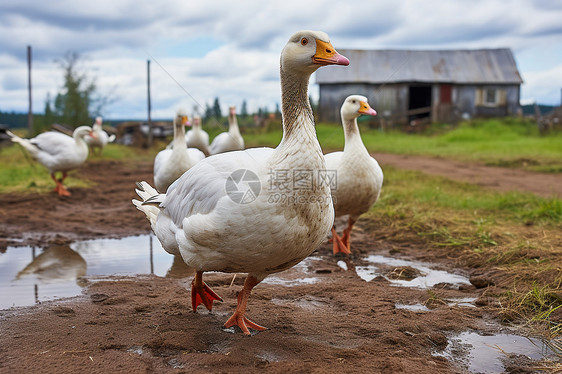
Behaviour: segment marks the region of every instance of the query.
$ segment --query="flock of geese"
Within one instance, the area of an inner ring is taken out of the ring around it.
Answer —
[[[352,95],[340,107],[346,145],[342,151],[324,155],[317,138],[308,92],[309,78],[318,68],[329,65],[349,66],[349,60],[334,49],[327,34],[323,32],[306,30],[295,33],[282,50],[280,62],[281,104],[283,123],[283,138],[276,148],[245,148],[236,120],[235,108],[230,107],[229,130],[217,136],[209,146],[209,135],[201,129],[200,119],[196,117],[189,123],[185,112],[179,110],[174,120],[174,139],[168,148],[158,153],[154,161],[154,188],[145,181],[138,183],[136,192],[140,198],[132,201],[136,208],[145,213],[155,234],[166,251],[182,258],[187,265],[196,270],[191,289],[193,312],[202,303],[210,312],[214,301],[223,301],[203,280],[204,272],[248,273],[240,293],[236,309],[223,327],[238,326],[244,334],[250,335],[250,329],[262,331],[266,328],[246,318],[246,307],[252,289],[270,274],[289,269],[314,252],[331,234],[334,253],[350,254],[352,228],[359,216],[369,210],[378,199],[383,181],[382,169],[363,144],[357,124],[359,115],[376,115],[364,96]],[[62,184],[67,172],[85,160],[88,152],[85,136],[101,139],[91,127],[81,126],[74,131],[74,138],[52,132],[42,134],[33,139],[23,139],[11,134],[13,141],[21,144],[40,162],[48,168],[60,194],[66,194]],[[240,189],[257,182],[261,188],[251,201],[232,200],[226,187],[241,170],[253,179],[234,178]],[[341,236],[336,231],[334,219],[339,216],[348,216],[348,223]],[[326,181],[326,171],[336,176],[333,182]],[[64,174],[60,181],[54,177],[56,170]],[[193,127],[186,135],[185,126]]]

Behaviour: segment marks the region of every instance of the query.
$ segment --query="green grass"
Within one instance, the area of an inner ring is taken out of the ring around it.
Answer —
[[[466,161],[473,161],[489,165],[512,167],[521,167],[532,170],[546,172],[562,172],[562,133],[554,133],[547,136],[541,136],[533,123],[522,120],[506,118],[508,119],[478,120],[462,123],[457,127],[450,130],[435,133],[431,131],[427,134],[406,134],[394,131],[386,132],[381,132],[377,130],[362,130],[363,140],[368,149],[375,152],[381,152],[442,157]]]
[[[165,147],[168,143],[158,142],[149,150],[144,150],[132,147],[122,145],[118,144],[109,144],[104,148],[103,152],[102,157],[95,156],[91,154],[89,155],[88,160],[108,159],[115,160],[127,160],[131,161],[140,160],[153,160],[157,152]]]
[[[52,190],[55,185],[51,178],[47,169],[37,162],[31,159],[25,151],[19,146],[14,145],[4,148],[0,152],[0,193],[23,192],[47,192]],[[87,182],[76,179],[71,176],[65,181],[65,185],[72,187],[88,187]]]
[[[50,192],[55,186],[47,169],[38,162],[32,159],[24,149],[19,146],[14,144],[1,149],[0,152],[0,193],[13,193]],[[160,148],[163,148],[162,144],[156,144],[151,150],[143,150],[116,144],[108,144],[104,149],[102,158],[91,154],[86,162],[96,162],[109,159],[130,162],[136,162],[140,160],[152,160]],[[71,171],[68,178],[65,181],[65,185],[72,188],[79,187],[83,188],[90,187],[90,182],[77,178],[75,172]]]
[[[562,173],[562,133],[552,133],[546,136],[540,136],[536,125],[529,121],[511,118],[504,119],[476,120],[462,123],[457,127],[441,125],[435,125],[423,134],[408,134],[398,131],[381,132],[377,129],[364,128],[360,122],[360,129],[364,143],[370,151],[375,152],[442,157],[464,161],[476,162],[493,166],[516,167],[543,172]],[[265,146],[275,147],[283,137],[280,123],[272,123],[268,132],[261,132],[248,128],[243,135],[248,147]],[[338,124],[317,123],[316,128],[320,143],[325,151],[341,150],[344,144],[342,126]]]

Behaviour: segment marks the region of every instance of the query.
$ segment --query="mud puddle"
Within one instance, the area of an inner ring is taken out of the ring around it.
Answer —
[[[541,340],[508,333],[501,333],[493,335],[482,335],[472,331],[465,331],[449,339],[449,343],[444,351],[435,353],[436,356],[444,357],[466,370],[472,373],[502,373],[506,372],[505,362],[518,360],[522,361],[537,361],[543,359],[555,359],[555,353]]]
[[[189,271],[182,261],[178,261],[164,250],[157,239],[149,235],[127,237],[120,239],[102,239],[82,241],[69,244],[55,244],[43,249],[32,247],[8,247],[6,252],[0,255],[0,292],[3,296],[0,300],[0,310],[16,306],[28,306],[36,303],[79,295],[91,279],[116,275],[130,276],[140,274],[154,274],[159,276],[190,275]]]

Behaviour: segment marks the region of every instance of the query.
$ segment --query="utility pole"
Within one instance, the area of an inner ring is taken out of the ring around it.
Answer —
[[[153,137],[153,130],[151,118],[151,103],[150,82],[150,60],[147,60],[147,97],[148,119],[148,147],[152,147]]]
[[[27,52],[28,74],[28,106],[29,104],[28,111],[28,133],[29,137],[33,137],[33,125],[32,102],[32,91],[31,86],[32,88],[31,79],[31,47],[29,44],[27,47]]]

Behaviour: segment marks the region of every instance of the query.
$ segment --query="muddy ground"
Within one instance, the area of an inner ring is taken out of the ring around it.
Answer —
[[[451,373],[468,372],[464,365],[433,354],[445,350],[449,337],[469,329],[485,334],[508,330],[497,321],[493,301],[486,295],[494,290],[467,285],[458,288],[442,284],[428,290],[393,286],[382,276],[366,283],[352,269],[364,264],[362,258],[369,253],[433,262],[438,268],[491,281],[502,276],[498,272],[456,268],[454,260],[441,257],[440,252],[414,243],[392,243],[363,227],[360,221],[353,235],[353,258],[346,260],[348,271],[338,265],[327,242],[303,265],[283,273],[284,279],[297,281],[304,276],[317,278],[317,283],[288,285],[264,282],[255,288],[249,301],[248,318],[270,329],[252,336],[221,329],[222,325],[235,308],[237,291],[241,288],[244,275],[205,274],[206,282],[224,299],[210,313],[200,307],[197,314],[191,311],[189,287],[191,278],[146,276],[111,278],[90,282],[79,297],[0,311],[0,373],[74,373],[80,371],[95,373],[187,372],[192,373],[287,372],[328,373],[332,372],[407,373]],[[33,245],[45,247],[51,243],[106,237],[118,237],[149,233],[149,222],[129,203],[134,195],[134,182],[143,179],[151,181],[152,165],[148,163],[129,165],[113,161],[88,161],[76,174],[97,184],[91,189],[71,189],[71,198],[60,198],[54,194],[0,195],[0,252],[8,246]],[[562,183],[552,183],[552,176],[518,171],[534,187],[542,185],[542,191],[537,191],[504,179],[497,169],[478,166],[476,183],[502,190],[514,188],[548,195],[556,189],[559,197]],[[474,176],[466,176],[466,169],[473,170],[477,166],[463,167],[449,161],[379,155],[380,164],[413,169],[418,167],[435,174],[444,174],[450,178],[475,182]],[[507,371],[521,373],[532,372],[542,365],[520,356],[504,355],[504,365]],[[420,303],[432,310],[427,312],[396,309],[397,303],[410,305]],[[466,307],[442,301],[462,298],[476,298],[475,306]],[[386,271],[395,275],[406,269],[390,269]],[[460,356],[468,351],[462,349],[454,354]],[[510,175],[515,171],[501,169]]]

